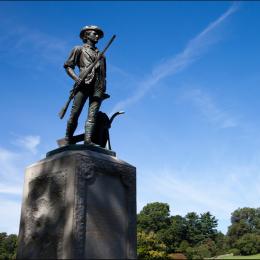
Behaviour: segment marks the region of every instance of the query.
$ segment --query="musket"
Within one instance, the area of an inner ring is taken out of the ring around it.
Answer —
[[[78,91],[80,86],[84,80],[85,80],[88,75],[96,65],[97,63],[102,57],[106,51],[115,39],[116,35],[113,35],[112,37],[102,52],[98,54],[98,55],[94,62],[86,69],[82,72],[78,80],[74,84],[72,90],[70,91],[70,95],[67,101],[64,106],[59,113],[59,116],[61,120],[64,116],[72,99],[73,99]]]

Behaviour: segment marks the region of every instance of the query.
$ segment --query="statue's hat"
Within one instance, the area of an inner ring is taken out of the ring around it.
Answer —
[[[90,26],[85,26],[81,29],[80,34],[80,38],[82,39],[84,35],[85,31],[92,30],[96,31],[99,35],[99,38],[103,38],[104,34],[102,30],[102,29],[95,25],[88,25]]]

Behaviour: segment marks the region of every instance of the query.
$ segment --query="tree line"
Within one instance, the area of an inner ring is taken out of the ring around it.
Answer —
[[[140,212],[137,216],[138,252],[138,259],[157,259],[162,258],[167,259],[199,259],[208,258],[224,254],[231,253],[235,255],[251,255],[260,253],[260,208],[240,208],[234,211],[231,215],[231,224],[226,235],[217,230],[218,220],[209,212],[198,214],[194,212],[187,213],[184,217],[179,215],[171,216],[169,205],[165,203],[156,202],[147,204]]]
[[[194,212],[189,212],[183,217],[179,215],[170,216],[170,209],[168,203],[153,202],[155,203],[148,203],[140,212],[137,216],[137,251],[139,259],[199,259],[208,258],[224,254],[231,253],[235,255],[252,255],[260,253],[260,208],[240,208],[231,213],[231,224],[226,235],[217,230],[218,220],[209,212],[198,214]],[[0,233],[0,259],[15,259],[17,244],[17,235],[14,234]]]
[[[0,234],[0,259],[14,259],[16,258],[17,240],[17,235],[13,234],[7,235],[7,233],[3,232],[1,233]]]

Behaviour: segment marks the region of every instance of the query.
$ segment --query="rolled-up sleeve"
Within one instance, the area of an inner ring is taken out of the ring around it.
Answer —
[[[74,47],[65,63],[64,64],[64,68],[70,67],[70,68],[74,69],[76,65],[78,65],[80,55],[81,51],[81,46],[77,46],[75,47]]]

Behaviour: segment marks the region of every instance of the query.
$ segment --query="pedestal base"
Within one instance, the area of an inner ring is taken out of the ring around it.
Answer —
[[[48,157],[30,166],[26,170],[20,228],[19,234],[17,258],[23,258],[30,259],[35,258],[82,259],[131,259],[136,258],[136,171],[134,167],[110,155],[84,149],[77,150],[75,146],[66,151],[66,149],[48,153]]]

